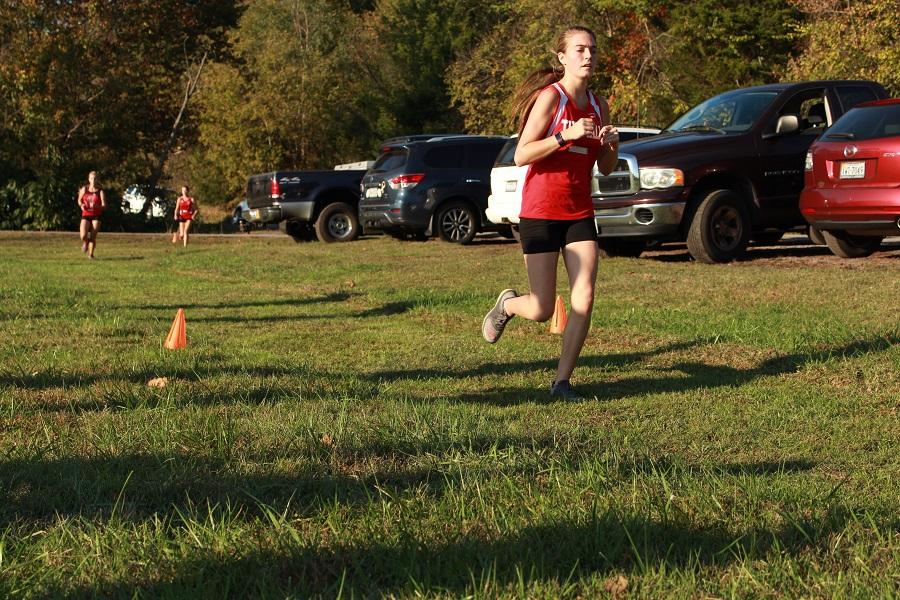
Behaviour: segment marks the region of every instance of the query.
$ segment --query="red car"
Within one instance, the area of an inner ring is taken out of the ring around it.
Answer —
[[[806,157],[805,187],[800,198],[801,212],[810,225],[812,239],[819,231],[833,253],[844,258],[866,257],[878,249],[884,237],[900,235],[900,98],[861,103],[837,120],[811,147]]]

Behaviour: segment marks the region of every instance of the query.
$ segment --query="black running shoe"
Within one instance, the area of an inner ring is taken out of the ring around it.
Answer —
[[[518,297],[517,291],[510,289],[505,289],[500,294],[494,306],[486,315],[483,320],[482,331],[484,339],[489,343],[494,343],[498,341],[502,334],[506,325],[511,317],[503,310],[503,304],[507,299]]]
[[[584,399],[570,384],[568,380],[563,380],[552,383],[550,390],[550,396],[564,401],[575,402],[583,401]]]

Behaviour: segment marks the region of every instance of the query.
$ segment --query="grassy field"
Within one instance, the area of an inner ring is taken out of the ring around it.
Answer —
[[[577,403],[550,402],[547,395],[561,341],[545,325],[514,320],[496,347],[480,340],[480,321],[502,287],[527,287],[518,246],[486,239],[469,247],[369,238],[345,245],[295,244],[283,237],[197,237],[187,249],[171,246],[164,236],[101,235],[97,261],[86,260],[74,235],[2,234],[0,246],[0,596],[218,597],[522,597],[526,598],[897,597],[900,589],[900,251],[870,262],[842,261],[815,249],[813,262],[793,248],[755,260],[713,267],[665,257],[603,260],[592,330],[572,382],[593,398]],[[178,307],[186,310],[188,349],[174,352],[160,348]],[[163,377],[168,385],[150,388],[149,380]]]

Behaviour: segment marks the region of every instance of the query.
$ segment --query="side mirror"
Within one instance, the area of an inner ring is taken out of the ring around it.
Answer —
[[[797,115],[790,114],[779,117],[777,121],[774,132],[766,133],[762,135],[762,139],[768,139],[786,134],[793,133],[799,130],[799,118]]]
[[[786,134],[795,132],[799,130],[799,118],[795,115],[784,115],[778,118],[775,130],[776,134]]]

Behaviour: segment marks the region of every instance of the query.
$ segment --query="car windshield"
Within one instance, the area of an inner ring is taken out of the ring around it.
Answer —
[[[517,136],[508,140],[499,153],[493,167],[502,167],[515,166],[514,157],[517,146],[518,138]]]
[[[864,140],[900,136],[900,104],[888,104],[890,105],[860,107],[852,109],[832,125],[823,135],[823,140],[845,140],[849,139]]]
[[[387,148],[378,158],[372,167],[370,171],[376,173],[390,171],[403,167],[407,161],[408,151],[406,148]]]
[[[734,133],[747,131],[754,125],[776,97],[778,92],[744,91],[736,91],[719,95],[704,102],[691,109],[666,128],[663,132],[686,132],[690,131],[722,133]]]

